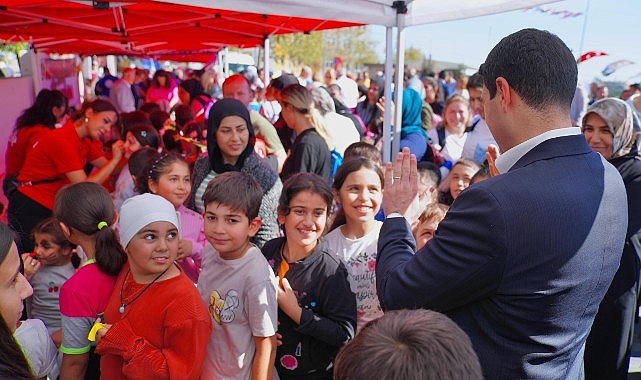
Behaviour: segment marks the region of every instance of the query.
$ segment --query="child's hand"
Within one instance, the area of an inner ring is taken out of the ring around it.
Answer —
[[[88,337],[90,341],[95,341],[97,345],[100,341],[106,334],[111,327],[113,325],[109,324],[103,324],[101,320],[101,318],[97,318],[95,322],[94,321],[94,326]],[[91,333],[95,333],[94,337]],[[92,330],[96,329],[96,331],[95,332]]]
[[[23,261],[24,267],[24,275],[29,282],[35,274],[42,266],[41,262],[34,257],[32,257],[30,253],[23,253],[21,256]]]
[[[278,287],[278,291],[277,298],[279,307],[293,320],[298,324],[300,324],[300,319],[302,310],[298,303],[296,296],[287,279],[282,277],[281,282],[281,286]]]
[[[276,344],[277,346],[281,346],[283,344],[282,339],[282,335],[277,332],[275,334],[276,340]],[[278,327],[280,324],[280,322],[277,322]]]
[[[62,338],[62,329],[61,329],[52,333],[50,336],[55,345],[59,348],[61,344]]]
[[[379,122],[383,122],[385,117],[385,100],[386,102],[385,96],[383,96],[377,101],[376,106],[377,108],[380,112],[380,117]],[[395,115],[395,105],[393,101],[390,101],[390,110],[392,117]],[[392,120],[393,124],[394,120]]]
[[[125,150],[124,141],[120,140],[119,140],[115,142],[114,142],[111,147],[113,156],[112,159],[120,161],[119,160],[124,156]]]
[[[190,256],[192,255],[192,248],[193,244],[191,240],[179,240],[178,256],[177,256],[176,260],[180,260]]]
[[[497,168],[496,169],[495,161],[499,156],[500,155],[498,147],[492,144],[491,144],[487,146],[486,151],[486,157],[488,162],[489,170],[490,168],[490,173],[492,177],[496,176],[500,174]]]

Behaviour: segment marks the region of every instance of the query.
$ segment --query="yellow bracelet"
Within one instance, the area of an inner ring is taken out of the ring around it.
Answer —
[[[96,339],[96,335],[99,329],[103,328],[107,326],[103,323],[94,323],[94,324],[88,335],[88,340],[92,342],[94,342]]]

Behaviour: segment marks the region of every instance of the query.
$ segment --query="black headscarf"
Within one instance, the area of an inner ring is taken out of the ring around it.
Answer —
[[[216,173],[220,174],[229,171],[241,171],[244,164],[245,159],[253,153],[256,138],[248,109],[240,101],[229,98],[225,98],[218,101],[211,107],[207,124],[207,143],[208,155],[211,167]],[[223,164],[223,158],[216,140],[216,133],[222,120],[228,116],[239,116],[245,120],[249,134],[248,144],[240,155],[235,165]]]

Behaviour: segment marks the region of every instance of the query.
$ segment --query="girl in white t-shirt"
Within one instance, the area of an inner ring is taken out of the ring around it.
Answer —
[[[379,211],[382,201],[383,173],[379,165],[369,159],[361,157],[357,157],[346,161],[340,166],[335,176],[332,189],[336,203],[341,206],[336,215],[329,233],[324,237],[331,251],[336,253],[345,263],[349,272],[352,289],[356,294],[357,304],[357,325],[358,331],[367,322],[383,315],[376,291],[375,268],[377,252],[377,241],[382,222],[376,221],[375,216]]]

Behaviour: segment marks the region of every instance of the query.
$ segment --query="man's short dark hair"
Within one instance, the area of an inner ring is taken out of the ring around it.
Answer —
[[[474,380],[483,378],[478,358],[472,347],[469,337],[447,316],[430,310],[407,310],[387,311],[382,317],[366,324],[359,334],[338,353],[334,367],[334,380],[365,379],[390,380],[402,379],[407,380],[440,379]]]
[[[468,78],[468,81],[466,85],[466,89],[482,89],[484,85],[484,81],[483,76],[479,73],[477,72]]]
[[[203,202],[206,208],[209,203],[216,202],[226,206],[235,211],[241,212],[245,214],[250,222],[258,216],[263,194],[260,184],[251,175],[241,172],[230,171],[218,175],[209,183],[202,197]]]
[[[559,37],[549,32],[530,28],[518,31],[502,39],[491,51],[479,70],[480,74],[484,76],[484,83],[489,92],[491,100],[497,93],[495,78],[503,77],[529,107],[542,111],[549,106],[561,107],[569,109],[576,89],[578,71],[576,61],[570,50]]]

